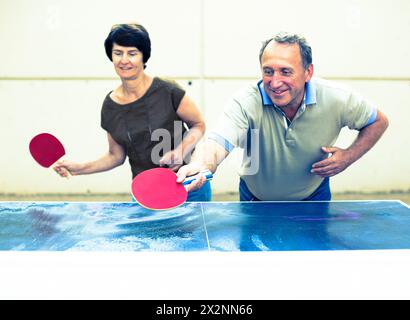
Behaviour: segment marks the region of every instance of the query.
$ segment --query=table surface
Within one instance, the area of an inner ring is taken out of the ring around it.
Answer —
[[[165,211],[153,211],[145,209],[134,203],[82,202],[0,202],[0,250],[27,251],[210,251],[280,251],[410,249],[410,208],[400,201],[331,201],[329,202],[219,202],[187,203],[176,209]]]

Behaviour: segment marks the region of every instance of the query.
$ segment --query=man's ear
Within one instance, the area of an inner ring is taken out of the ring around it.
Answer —
[[[310,80],[312,77],[314,72],[314,68],[313,64],[310,64],[307,69],[306,71],[305,69],[305,75],[306,77],[305,82],[311,81]]]

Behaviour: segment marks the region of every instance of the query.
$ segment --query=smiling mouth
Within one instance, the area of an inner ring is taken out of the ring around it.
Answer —
[[[284,89],[286,90],[275,90],[271,89],[270,91],[275,95],[281,95],[288,90]]]

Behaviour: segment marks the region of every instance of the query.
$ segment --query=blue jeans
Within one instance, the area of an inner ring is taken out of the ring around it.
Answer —
[[[331,199],[331,195],[329,181],[329,177],[326,177],[319,186],[311,195],[304,199],[301,200],[303,201],[330,201]],[[245,183],[241,178],[240,180],[239,190],[240,196],[240,201],[261,201],[253,195],[249,190]]]
[[[206,181],[204,185],[199,189],[194,191],[189,192],[188,195],[187,201],[189,202],[196,201],[198,202],[211,201],[212,195],[211,186],[210,181]]]

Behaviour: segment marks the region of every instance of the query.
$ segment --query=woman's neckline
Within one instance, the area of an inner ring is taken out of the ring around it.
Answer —
[[[114,90],[111,91],[108,95],[108,96],[112,102],[113,102],[117,105],[122,106],[126,106],[132,104],[133,104],[144,99],[152,89],[154,87],[154,83],[156,83],[157,79],[157,77],[153,77],[151,83],[143,95],[136,99],[132,101],[124,103],[121,103],[113,99],[111,95],[114,91]]]

